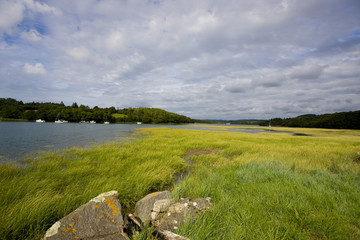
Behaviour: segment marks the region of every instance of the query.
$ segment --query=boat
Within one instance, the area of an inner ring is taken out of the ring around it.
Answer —
[[[97,122],[93,120],[90,121],[91,124],[95,124]]]
[[[53,122],[58,123],[68,123],[68,121],[64,120],[56,120]]]
[[[109,121],[105,121],[104,124],[110,124],[110,122]]]
[[[54,122],[55,123],[68,123],[68,121],[60,119],[60,112],[59,112],[57,117]]]
[[[34,122],[41,123],[45,122],[45,120],[39,119],[38,119]]]
[[[141,125],[143,123],[141,122],[137,122],[138,125]]]

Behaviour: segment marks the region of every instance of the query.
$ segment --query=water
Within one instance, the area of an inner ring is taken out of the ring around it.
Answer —
[[[43,151],[59,149],[63,149],[75,146],[82,147],[87,147],[95,144],[99,144],[111,141],[119,141],[124,138],[129,137],[137,128],[160,127],[165,127],[181,129],[203,130],[220,131],[229,131],[253,133],[265,132],[266,130],[253,129],[242,126],[238,128],[228,128],[224,125],[214,125],[217,126],[224,126],[224,128],[216,128],[208,126],[188,125],[148,125],[126,124],[91,124],[69,123],[62,124],[48,123],[22,122],[0,122],[0,162],[14,161],[29,156],[35,156],[38,151]]]
[[[129,136],[133,133],[135,129],[143,125],[129,124],[90,124],[68,123],[64,124],[46,123],[24,122],[0,122],[0,162],[13,161],[25,157],[34,155],[40,150],[46,150],[63,149],[75,146],[82,147],[87,147],[95,144],[99,144],[110,141],[116,141]]]

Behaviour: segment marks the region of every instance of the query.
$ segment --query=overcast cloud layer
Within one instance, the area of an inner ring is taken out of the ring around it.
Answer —
[[[0,0],[0,97],[10,97],[25,101],[60,102],[70,105],[75,102],[93,107],[154,107],[201,119],[229,119],[289,117],[310,113],[320,114],[360,109],[360,0],[228,0],[224,1],[208,0],[106,0],[102,1],[86,0],[39,1],[31,0]]]

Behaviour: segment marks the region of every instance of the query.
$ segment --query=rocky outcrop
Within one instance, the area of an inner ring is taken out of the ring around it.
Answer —
[[[150,223],[151,213],[155,202],[159,200],[166,199],[170,199],[172,195],[171,194],[171,193],[167,191],[162,191],[164,192],[156,192],[149,194],[137,202],[135,206],[135,216],[139,218],[144,225],[146,225]]]
[[[177,202],[171,204],[168,199],[164,200],[160,200],[155,202],[151,215],[151,224],[158,229],[173,231],[176,231],[181,223],[183,223],[186,219],[195,217],[199,213],[210,208],[211,206],[211,198],[198,198],[194,200],[187,198],[182,198]]]
[[[155,229],[153,234],[155,238],[166,240],[189,240],[172,232],[177,230],[180,224],[184,222],[186,219],[194,217],[199,213],[211,207],[211,198],[198,198],[193,200],[188,198],[181,198],[178,202],[172,203],[171,201],[172,195],[169,191],[151,193],[136,203],[135,210],[135,214],[126,214],[123,219],[121,212],[121,205],[118,200],[118,194],[115,190],[102,194],[94,198],[57,222],[46,232],[44,240],[61,239],[78,239],[89,240],[93,239],[106,240],[116,239],[125,240],[129,239],[126,233],[132,234],[136,231],[141,231],[144,225],[152,225]]]
[[[91,200],[57,222],[46,232],[44,240],[60,239],[64,240],[71,239],[100,239],[104,240],[117,239],[123,240],[130,239],[123,233],[123,220],[121,212],[121,206],[118,200],[118,193],[115,191],[111,191],[100,195]]]

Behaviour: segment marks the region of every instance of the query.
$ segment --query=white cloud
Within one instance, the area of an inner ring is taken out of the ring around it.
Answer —
[[[28,74],[30,74],[43,75],[47,73],[45,68],[44,68],[43,64],[39,63],[37,63],[33,65],[32,65],[28,63],[26,63],[23,68],[24,72]]]
[[[190,32],[191,33],[200,33],[207,30],[216,28],[218,24],[218,22],[217,18],[213,15],[207,12],[203,13],[199,13],[201,14],[196,13],[195,17],[192,17],[191,20],[193,23],[188,25],[190,26],[188,28]]]
[[[44,13],[51,13],[57,15],[61,15],[61,11],[60,11],[57,9],[46,4],[47,3],[42,3],[37,1],[31,0],[24,0],[22,1],[27,8],[30,9],[35,12]]]
[[[107,37],[105,41],[105,46],[108,50],[112,52],[113,51],[120,51],[124,49],[124,37],[122,33],[118,31],[116,31],[111,33],[107,36]]]
[[[83,99],[82,104],[90,105],[123,107],[147,105],[188,113],[190,117],[207,118],[256,118],[299,115],[308,111],[321,112],[342,109],[356,109],[360,104],[358,96],[360,89],[358,82],[360,58],[359,17],[360,5],[351,0],[311,1],[282,0],[260,1],[231,0],[223,2],[208,0],[198,0],[189,4],[188,0],[166,1],[127,1],[105,0],[68,1],[0,0],[0,29],[1,33],[0,42],[0,95],[6,90],[5,82],[12,82],[14,97],[21,98],[22,86],[28,86],[30,79],[34,95],[48,93],[47,100],[53,96],[79,102],[76,97]],[[32,77],[25,73],[46,74],[46,81],[40,77]],[[345,101],[332,102],[334,96]],[[15,74],[19,67],[24,67],[22,73]],[[46,68],[40,63],[46,63]]]
[[[21,33],[21,37],[26,40],[32,42],[37,42],[41,41],[42,37],[40,33],[35,29],[30,29],[29,31],[25,31]]]
[[[86,60],[90,57],[90,53],[89,51],[86,47],[82,46],[80,47],[76,47],[69,50],[67,52],[71,57],[77,60],[82,61]]]
[[[32,0],[17,0],[13,1],[9,0],[2,0],[0,3],[0,30],[9,34],[12,34],[13,28],[23,20],[25,16],[25,10],[31,11],[35,13],[49,13],[57,15],[62,15],[61,11],[44,3],[42,3]]]
[[[11,33],[11,31],[12,27],[21,22],[23,18],[23,13],[24,7],[20,2],[14,1],[9,1],[5,0],[0,2],[0,31]]]

